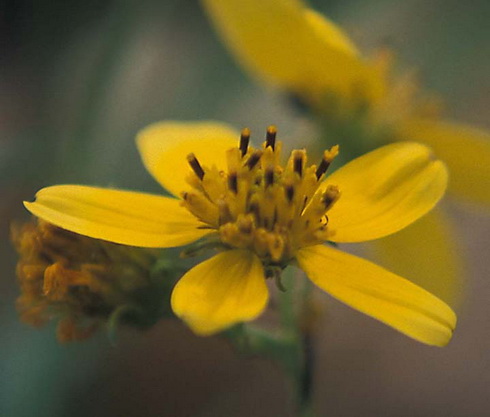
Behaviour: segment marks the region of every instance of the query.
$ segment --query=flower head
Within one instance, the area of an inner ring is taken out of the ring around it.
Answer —
[[[239,145],[227,151],[227,172],[202,167],[194,153],[188,156],[189,163],[194,171],[188,179],[192,189],[182,194],[184,206],[211,229],[217,231],[220,242],[231,248],[250,250],[258,256],[266,270],[266,275],[272,275],[274,269],[286,267],[295,257],[296,252],[303,247],[324,242],[334,233],[328,226],[328,212],[340,196],[339,188],[333,184],[319,189],[322,184],[321,180],[330,164],[338,153],[338,145],[327,151],[318,167],[314,165],[307,166],[305,150],[294,150],[284,167],[280,163],[281,142],[276,142],[276,129],[272,126],[267,129],[266,141],[261,149],[255,149],[249,146],[250,134],[247,128],[242,132]]]
[[[38,192],[34,203],[24,203],[33,214],[66,229],[92,237],[119,243],[151,247],[168,247],[184,245],[200,239],[199,248],[217,248],[219,253],[188,271],[175,286],[171,301],[173,311],[197,333],[205,335],[222,330],[236,323],[255,319],[264,309],[268,301],[267,277],[280,278],[280,272],[290,264],[298,264],[315,284],[347,304],[425,343],[443,346],[450,340],[456,317],[450,308],[434,296],[404,279],[369,262],[324,245],[325,241],[356,242],[379,238],[398,231],[428,212],[442,196],[446,187],[447,175],[444,165],[433,158],[429,148],[413,143],[401,143],[381,148],[353,161],[326,178],[326,171],[338,152],[338,146],[327,150],[317,165],[309,164],[305,150],[294,150],[285,164],[281,164],[281,142],[276,139],[276,129],[269,126],[264,144],[256,149],[249,144],[250,132],[246,129],[239,135],[227,126],[215,123],[184,124],[167,122],[153,125],[140,132],[138,143],[145,166],[163,186],[181,199],[124,191],[72,185],[48,187]],[[195,248],[183,251],[190,254]]]
[[[154,294],[166,287],[149,272],[155,260],[155,255],[146,250],[109,243],[73,233],[40,220],[41,221],[12,226],[12,239],[20,256],[17,266],[17,274],[22,293],[16,301],[21,320],[36,327],[46,324],[49,320],[58,320],[57,335],[61,343],[88,338],[98,329],[107,324],[113,325],[122,324],[140,328],[149,327],[165,314],[164,295]]]

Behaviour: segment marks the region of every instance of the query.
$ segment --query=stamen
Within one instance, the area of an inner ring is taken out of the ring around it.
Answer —
[[[317,179],[321,179],[320,178],[328,169],[331,163],[338,154],[339,152],[339,146],[335,144],[330,150],[326,150],[324,153],[322,160],[318,167],[316,171],[316,175]]]
[[[328,169],[330,165],[330,161],[329,163],[325,158],[323,158],[316,171],[316,175],[317,179],[321,179],[320,178]]]
[[[272,125],[267,128],[266,137],[266,148],[270,146],[274,151],[276,138],[277,132],[277,130],[275,126]]]
[[[330,209],[333,205],[338,199],[340,195],[340,192],[338,187],[333,185],[328,185],[327,190],[323,193],[322,197],[322,201],[324,205],[326,210]]]
[[[274,172],[272,168],[267,168],[265,172],[265,186],[267,187],[271,186],[274,182]]]
[[[294,197],[295,191],[294,187],[293,185],[289,185],[285,187],[285,191],[286,197],[289,203],[291,203]]]
[[[241,133],[240,139],[240,143],[239,148],[241,152],[242,157],[246,154],[248,149],[250,138],[250,131],[248,128],[244,128]]]
[[[252,153],[248,159],[246,164],[249,169],[250,170],[251,170],[256,166],[260,159],[262,155],[262,151],[254,151],[256,152]]]
[[[299,176],[302,177],[303,171],[303,169],[304,153],[300,151],[294,151],[293,162],[293,168],[294,172],[298,173]]]
[[[230,190],[236,194],[238,192],[237,173],[235,172],[228,174],[228,186]]]
[[[188,162],[193,170],[197,177],[201,180],[204,178],[205,173],[199,162],[196,157],[193,153],[190,153],[187,157]]]

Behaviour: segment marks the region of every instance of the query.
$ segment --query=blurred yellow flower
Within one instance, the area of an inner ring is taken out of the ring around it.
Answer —
[[[250,132],[246,129],[239,135],[228,126],[211,122],[189,123],[163,122],[148,127],[139,134],[138,145],[144,164],[157,181],[170,192],[181,199],[133,192],[74,185],[62,185],[45,188],[37,193],[35,202],[24,204],[33,214],[60,227],[90,237],[128,245],[151,247],[171,247],[189,244],[203,238],[198,248],[218,248],[220,252],[186,272],[173,290],[171,301],[173,310],[198,334],[212,334],[239,322],[252,320],[264,310],[269,299],[265,277],[280,280],[281,271],[291,264],[298,265],[316,285],[348,305],[389,325],[412,338],[431,345],[443,346],[450,340],[456,321],[455,314],[444,302],[410,282],[372,263],[323,244],[327,242],[357,242],[380,238],[402,229],[432,209],[446,189],[447,173],[443,163],[434,159],[426,146],[413,143],[399,143],[380,148],[354,160],[325,179],[325,173],[338,152],[338,146],[326,151],[318,165],[307,166],[305,150],[293,151],[286,165],[279,164],[281,142],[276,141],[276,128],[268,127],[265,143],[258,150],[249,145]]]
[[[439,119],[439,107],[433,97],[421,95],[411,73],[403,77],[392,77],[392,54],[385,50],[370,58],[364,57],[344,32],[326,17],[307,7],[303,0],[202,0],[204,7],[225,43],[243,66],[259,78],[293,93],[311,108],[330,132],[330,136],[355,152],[363,152],[393,141],[416,141],[430,146],[436,155],[447,164],[451,175],[448,192],[459,198],[478,203],[490,204],[490,134],[476,128]],[[416,280],[445,299],[457,304],[461,276],[461,269],[449,221],[438,210],[398,235],[374,242],[378,254],[387,265]],[[410,276],[412,265],[417,265],[417,275]],[[428,263],[427,250],[433,255]],[[362,129],[354,129],[359,123]],[[401,251],[401,247],[411,249]]]

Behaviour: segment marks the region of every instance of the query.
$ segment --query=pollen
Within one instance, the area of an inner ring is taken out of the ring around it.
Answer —
[[[280,162],[282,143],[276,140],[277,130],[274,126],[269,126],[266,132],[265,140],[261,148],[257,149],[250,146],[250,129],[243,129],[237,147],[227,150],[227,171],[220,171],[215,167],[202,166],[194,154],[188,155],[187,159],[192,170],[187,180],[192,189],[183,193],[183,205],[209,228],[215,229],[223,245],[232,248],[249,249],[258,255],[267,269],[285,267],[294,257],[297,250],[303,247],[321,243],[333,236],[334,231],[329,229],[327,212],[333,206],[340,196],[340,191],[335,184],[320,187],[322,178],[339,151],[338,146],[334,146],[325,152],[319,164],[308,166],[306,150],[294,150],[284,165]]]

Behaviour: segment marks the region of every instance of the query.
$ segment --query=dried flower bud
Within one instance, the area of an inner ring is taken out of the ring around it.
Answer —
[[[16,269],[22,295],[17,300],[17,307],[21,320],[34,326],[41,326],[52,320],[58,320],[57,336],[60,343],[85,339],[106,324],[111,332],[119,324],[140,328],[150,327],[161,317],[172,317],[169,302],[171,288],[175,282],[176,274],[169,269],[156,267],[157,251],[120,245],[75,234],[42,221],[11,226],[11,238],[20,256]]]

